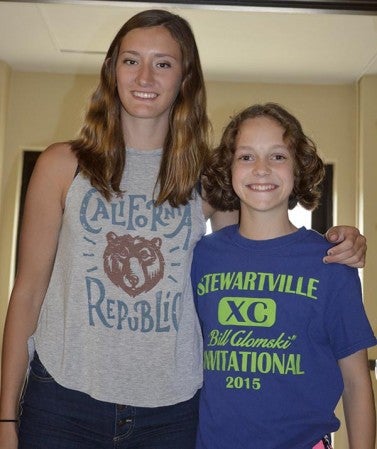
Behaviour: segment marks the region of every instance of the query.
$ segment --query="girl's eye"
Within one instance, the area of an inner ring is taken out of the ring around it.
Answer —
[[[273,155],[272,158],[273,160],[282,161],[286,160],[287,158],[287,156],[282,154],[275,154],[277,155]]]
[[[123,63],[127,65],[133,65],[137,64],[137,60],[136,62],[135,60],[126,58],[126,59],[123,60]]]
[[[250,161],[252,160],[252,156],[248,154],[243,154],[245,155],[241,155],[239,158],[240,160],[245,161]]]
[[[171,66],[172,65],[168,62],[161,62],[157,63],[157,66],[161,68],[170,68]]]

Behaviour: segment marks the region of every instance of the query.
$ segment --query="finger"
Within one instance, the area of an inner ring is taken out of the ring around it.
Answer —
[[[328,230],[325,235],[326,239],[330,242],[333,243],[337,243],[341,241],[342,241],[342,239],[339,234],[339,233],[334,230]]]
[[[338,254],[334,254],[328,255],[323,258],[323,263],[338,263],[345,264],[352,267],[357,268],[363,268],[365,265],[365,254],[364,249],[360,248],[356,252],[352,249]]]

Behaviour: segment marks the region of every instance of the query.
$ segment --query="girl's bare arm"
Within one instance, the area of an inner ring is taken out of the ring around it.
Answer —
[[[376,418],[372,386],[369,370],[366,350],[361,350],[343,359],[339,360],[339,365],[342,373],[344,384],[343,401],[349,444],[349,449],[375,449]]]
[[[0,409],[0,419],[16,419],[18,411],[18,403],[28,364],[27,340],[34,333],[38,319],[39,313],[49,281],[55,256],[63,212],[66,193],[73,178],[77,163],[67,144],[54,144],[42,153],[38,159],[27,192],[20,239],[19,254],[19,262],[14,287],[10,299],[4,331],[2,358]],[[8,448],[17,449],[16,426],[12,423],[0,423],[0,445],[2,449]]]

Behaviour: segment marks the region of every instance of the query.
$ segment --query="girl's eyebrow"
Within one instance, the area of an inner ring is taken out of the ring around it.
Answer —
[[[288,150],[289,152],[289,147],[286,145],[276,144],[278,145],[274,145],[270,148],[273,149],[279,149]]]
[[[251,146],[244,145],[240,146],[235,146],[235,150],[237,151],[238,150],[251,150],[254,148]]]
[[[276,144],[277,145],[272,145],[272,146],[268,148],[271,150],[276,150],[280,149],[289,151],[289,147],[286,145]],[[254,150],[254,147],[252,146],[247,145],[243,145],[241,146],[237,146],[235,147],[235,151],[240,150]]]
[[[130,54],[136,56],[140,56],[140,54],[139,52],[134,50],[130,50],[126,49],[119,52],[119,55]],[[156,53],[155,52],[154,57],[162,58],[166,57],[176,60],[178,59],[174,56],[169,54],[163,53]]]

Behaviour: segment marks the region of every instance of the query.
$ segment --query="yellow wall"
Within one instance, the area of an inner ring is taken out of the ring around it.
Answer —
[[[0,175],[2,172],[3,160],[5,139],[6,121],[8,102],[9,85],[10,75],[10,67],[4,62],[0,61]],[[1,186],[0,182],[0,218],[1,216]]]
[[[359,185],[361,201],[360,213],[368,243],[367,265],[364,270],[364,294],[366,306],[371,308],[370,319],[374,328],[377,329],[377,286],[376,282],[377,264],[377,209],[376,192],[377,144],[377,76],[370,76],[364,78],[360,83],[360,95],[359,106],[360,110],[359,119],[359,133],[360,147],[359,160],[360,170]],[[377,359],[377,348],[374,348],[373,353]]]
[[[363,223],[363,231],[368,241],[367,265],[363,271],[364,283],[364,294],[365,306],[370,320],[375,331],[377,330],[377,282],[376,278],[377,270],[377,207],[376,194],[377,190],[375,181],[376,177],[377,157],[377,76],[369,76],[363,78],[359,84],[359,141],[360,145],[359,160],[360,174],[359,178],[360,208],[360,222]],[[377,346],[368,350],[370,359],[377,360]],[[374,387],[375,402],[377,410],[377,380],[375,379],[373,383]]]
[[[11,73],[9,66],[1,61],[0,62],[0,181],[3,179],[4,175],[3,162],[5,158],[5,137],[6,131],[9,90],[10,75]],[[1,237],[0,240],[0,329],[2,329],[4,320],[7,302],[7,298],[6,297],[1,290],[6,283],[6,274],[8,270],[10,258],[6,247],[3,252]],[[6,214],[5,208],[2,205],[2,183],[0,182],[0,236],[2,232],[1,223]],[[7,294],[7,289],[3,291]],[[1,330],[0,332],[0,341],[1,339]]]
[[[377,204],[373,196],[375,191],[374,172],[376,166],[377,76],[362,81],[359,88],[360,96],[356,86],[351,85],[329,86],[303,86],[252,84],[207,83],[209,114],[215,130],[215,142],[219,139],[220,134],[230,115],[247,105],[257,102],[275,101],[284,105],[300,119],[306,132],[315,140],[324,159],[336,164],[335,188],[337,199],[336,222],[346,224],[357,224],[357,186],[359,181],[365,204],[364,231],[368,238],[368,264],[365,270],[365,294],[369,315],[377,331],[376,299],[374,293],[377,289],[377,278],[372,274],[377,272],[377,262],[373,256],[377,249]],[[11,262],[14,258],[15,235],[18,210],[18,202],[22,149],[42,149],[52,142],[73,138],[79,127],[86,102],[97,81],[97,77],[11,72],[8,67],[0,62],[0,192],[1,196],[0,233],[0,327],[2,325],[7,305],[10,285],[14,275]],[[361,179],[358,167],[364,171]],[[361,143],[358,153],[358,136]],[[338,442],[337,448],[344,446]],[[10,105],[6,106],[8,96]],[[338,441],[345,437],[341,434]]]

